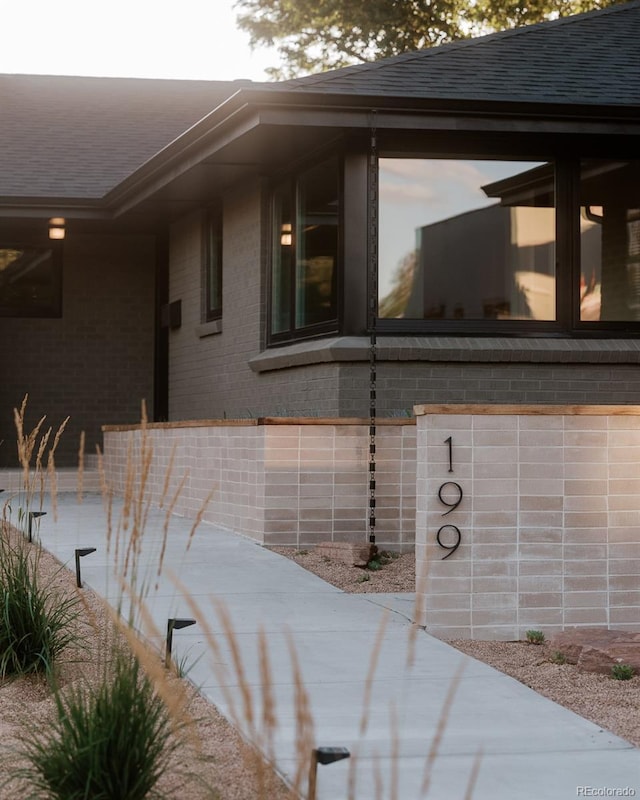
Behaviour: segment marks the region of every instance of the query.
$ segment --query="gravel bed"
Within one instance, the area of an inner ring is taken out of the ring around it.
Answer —
[[[264,783],[258,784],[255,751],[247,745],[231,724],[185,680],[166,674],[169,692],[184,693],[185,704],[180,718],[190,721],[185,743],[161,779],[159,787],[169,798],[195,800],[294,800],[291,792],[271,769],[261,770]],[[54,700],[46,680],[39,677],[26,677],[0,681],[0,750],[3,778],[0,782],[0,800],[11,800],[26,795],[24,787],[11,780],[7,781],[12,769],[20,765],[19,740],[35,726],[42,729],[55,714]],[[84,608],[77,624],[77,645],[69,647],[63,654],[59,679],[63,688],[69,688],[78,681],[88,684],[100,680],[100,665],[112,625],[109,614],[101,598],[84,588],[80,594]],[[64,568],[48,553],[42,551],[38,567],[41,585],[53,585],[61,595],[76,593],[75,576]]]

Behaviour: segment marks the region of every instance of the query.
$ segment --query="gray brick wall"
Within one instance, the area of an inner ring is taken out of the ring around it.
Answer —
[[[7,466],[15,463],[16,451],[12,408],[20,403],[25,393],[29,394],[27,422],[31,425],[45,413],[48,423],[56,428],[68,414],[71,418],[57,453],[57,463],[62,466],[76,464],[81,430],[85,430],[88,453],[93,453],[102,439],[101,424],[139,421],[141,399],[152,400],[153,376],[153,352],[154,242],[151,237],[70,235],[65,242],[63,284],[63,315],[61,319],[0,319],[0,362],[2,366],[0,391],[0,464]]]
[[[240,192],[225,201],[223,212],[223,310],[220,333],[200,337],[202,280],[201,267],[201,213],[195,213],[177,222],[171,229],[170,262],[170,301],[182,300],[182,326],[170,334],[169,408],[171,420],[270,416],[335,416],[339,415],[338,392],[339,365],[334,363],[256,374],[249,366],[249,360],[260,352],[264,326],[263,285],[261,263],[264,259],[264,236],[260,225],[261,191],[257,188]]]
[[[588,364],[474,363],[382,362],[378,367],[378,407],[381,415],[397,415],[419,403],[556,403],[579,404],[640,404],[640,366],[633,364]],[[367,413],[368,371],[366,364],[354,363],[340,365],[340,416],[363,415]]]
[[[319,354],[320,341],[269,350],[269,365],[255,363],[264,348],[267,246],[264,220],[268,218],[261,190],[256,184],[225,199],[223,231],[224,244],[223,313],[220,333],[199,337],[202,292],[201,261],[201,213],[197,213],[174,224],[171,234],[171,269],[170,300],[182,300],[182,327],[170,334],[170,420],[270,416],[369,416],[368,340],[364,337],[336,337],[336,343]],[[632,404],[640,402],[640,340],[586,340],[447,337],[379,337],[378,410],[381,416],[402,416],[419,403],[549,403]]]

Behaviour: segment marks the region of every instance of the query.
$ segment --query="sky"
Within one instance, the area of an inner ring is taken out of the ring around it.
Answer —
[[[227,80],[239,79],[266,80],[265,68],[279,64],[274,50],[251,51],[247,35],[236,29],[233,0],[114,0],[98,3],[85,0],[0,0],[0,28],[3,32],[0,54],[0,73]]]

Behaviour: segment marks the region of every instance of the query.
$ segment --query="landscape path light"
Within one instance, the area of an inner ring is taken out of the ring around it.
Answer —
[[[172,642],[174,629],[177,630],[185,628],[190,626],[196,624],[196,620],[187,618],[169,618],[167,622],[166,648],[165,655],[165,666],[169,669],[171,662]]]
[[[344,747],[320,747],[312,750],[312,754],[309,775],[307,800],[316,800],[317,768],[318,764],[327,765],[350,757],[350,753],[348,749]]]
[[[28,513],[28,540],[31,544],[33,540],[32,527],[33,523],[33,519],[36,519],[42,516],[46,515],[47,512],[41,511],[32,511]]]
[[[75,549],[75,559],[76,579],[77,587],[82,589],[82,584],[80,568],[80,558],[90,554],[97,551],[95,547],[90,547],[88,548],[81,548]]]

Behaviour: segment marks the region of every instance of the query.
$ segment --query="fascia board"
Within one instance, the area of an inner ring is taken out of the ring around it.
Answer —
[[[103,203],[116,217],[147,199],[172,181],[250,131],[262,125],[301,127],[324,127],[350,129],[370,129],[374,121],[378,130],[453,130],[552,133],[615,134],[640,135],[640,109],[621,106],[596,107],[592,106],[568,106],[564,103],[544,104],[474,100],[447,100],[428,98],[331,94],[265,88],[261,89],[242,89],[164,148],[104,196]]]

